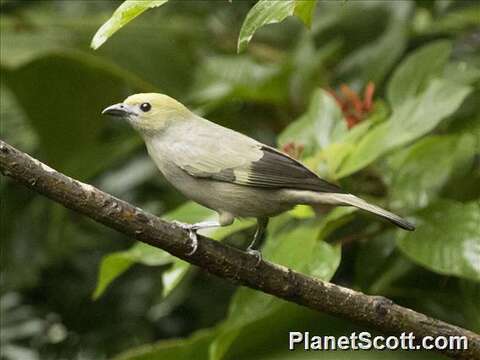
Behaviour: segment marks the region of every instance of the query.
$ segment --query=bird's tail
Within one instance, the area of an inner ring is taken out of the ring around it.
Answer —
[[[318,203],[327,203],[339,205],[350,205],[380,216],[388,220],[401,228],[406,230],[411,231],[415,230],[415,226],[406,220],[399,216],[393,213],[379,207],[375,205],[369,203],[362,199],[351,194],[343,193],[327,193],[329,194],[316,193],[318,197]]]
[[[351,194],[338,193],[332,195],[336,200],[347,205],[351,205],[361,209],[380,216],[388,220],[398,226],[406,230],[411,231],[415,230],[415,226],[406,220],[399,216],[393,213],[379,207],[375,205],[369,203],[362,199]]]

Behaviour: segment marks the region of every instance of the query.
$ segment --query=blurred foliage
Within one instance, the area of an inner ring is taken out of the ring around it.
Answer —
[[[408,234],[352,208],[339,208],[326,213],[301,206],[272,220],[263,243],[263,255],[267,260],[371,294],[385,295],[406,306],[475,331],[480,332],[480,6],[474,1],[437,0],[433,1],[144,1],[0,1],[1,138],[61,170],[165,218],[192,222],[211,218],[216,214],[186,200],[163,180],[147,156],[138,136],[124,124],[100,117],[101,109],[135,92],[154,91],[170,94],[209,119],[292,153],[320,175],[415,222],[418,230]],[[233,287],[160,250],[132,242],[1,177],[1,357],[7,359],[102,359],[119,354],[117,359],[272,359],[313,358],[319,354],[286,351],[288,330],[343,336],[359,329],[358,325],[317,313],[249,289]],[[236,247],[245,247],[254,232],[252,220],[244,220],[224,229],[204,233]],[[327,359],[438,359],[436,354],[395,352],[321,353]]]

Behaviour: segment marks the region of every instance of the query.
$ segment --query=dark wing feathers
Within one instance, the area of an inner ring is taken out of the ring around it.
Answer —
[[[309,190],[322,192],[345,193],[341,188],[322,179],[299,162],[292,158],[272,148],[264,146],[261,148],[263,155],[259,160],[252,163],[249,168],[247,180],[247,184],[251,186],[274,188],[286,188],[304,190]]]
[[[234,183],[241,185],[273,189],[279,189],[283,188],[333,193],[346,193],[341,188],[322,179],[299,162],[292,158],[272,148],[262,145],[259,149],[263,155],[257,160],[237,167],[225,169],[219,172],[211,173],[207,176],[201,176],[197,171],[197,177],[208,177],[215,180]]]

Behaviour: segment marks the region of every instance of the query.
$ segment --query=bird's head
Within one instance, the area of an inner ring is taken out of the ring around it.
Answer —
[[[103,109],[102,114],[125,118],[136,129],[143,134],[154,133],[165,128],[175,121],[180,121],[183,119],[188,118],[191,113],[184,105],[172,98],[166,95],[155,93],[140,93],[128,97],[121,103],[115,104]]]

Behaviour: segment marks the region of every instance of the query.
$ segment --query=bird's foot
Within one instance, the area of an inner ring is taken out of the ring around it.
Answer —
[[[198,242],[197,233],[196,233],[198,229],[194,224],[190,224],[184,223],[177,221],[173,221],[174,224],[178,226],[187,231],[188,231],[192,249],[190,252],[186,253],[187,257],[193,255],[196,251],[198,247]]]
[[[261,252],[250,247],[249,246],[246,250],[247,253],[255,257],[257,261],[255,265],[257,266],[262,260],[262,256]]]

